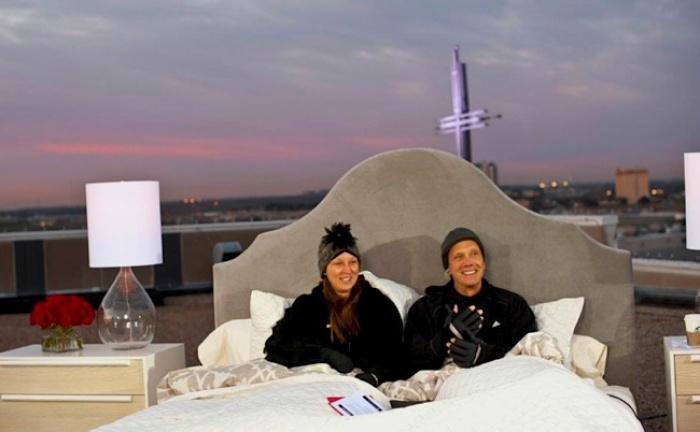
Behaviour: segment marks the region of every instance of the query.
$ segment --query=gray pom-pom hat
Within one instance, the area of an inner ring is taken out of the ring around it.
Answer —
[[[361,257],[356,242],[356,238],[352,236],[350,224],[345,224],[341,222],[337,222],[332,225],[330,229],[324,228],[326,233],[322,238],[318,250],[318,268],[322,277],[328,264],[339,255],[345,252],[349,253],[357,258],[361,262]]]

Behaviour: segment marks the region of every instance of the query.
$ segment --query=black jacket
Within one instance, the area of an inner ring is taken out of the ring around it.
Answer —
[[[463,296],[456,291],[452,281],[443,286],[433,286],[426,288],[424,296],[414,303],[408,312],[405,329],[405,343],[410,359],[413,372],[423,369],[439,369],[448,357],[446,343],[452,335],[444,327],[450,309],[457,303],[460,311],[472,305],[483,310],[483,323],[476,336],[483,340],[487,346],[479,363],[501,358],[527,333],[538,331],[534,314],[524,298],[513,292],[493,286],[484,278],[480,292],[472,297]]]
[[[358,334],[349,338],[344,343],[330,341],[329,312],[320,283],[310,294],[303,294],[296,299],[291,307],[286,310],[284,316],[275,326],[272,334],[265,344],[266,359],[290,367],[323,362],[320,356],[320,348],[329,348],[350,356],[354,366],[377,376],[379,382],[396,379],[400,375],[398,371],[402,348],[402,320],[394,303],[380,291],[360,277],[361,291],[355,310],[358,316],[359,326]]]

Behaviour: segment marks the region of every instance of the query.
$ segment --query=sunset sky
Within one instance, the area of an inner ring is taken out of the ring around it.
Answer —
[[[350,168],[369,156],[393,149],[423,146],[455,153],[453,137],[434,134],[436,119],[451,114],[450,62],[453,45],[459,45],[461,59],[467,63],[471,106],[503,114],[503,118],[472,134],[474,161],[496,161],[502,184],[534,184],[546,180],[613,181],[616,168],[648,167],[651,179],[683,178],[683,152],[700,151],[700,2],[687,0],[539,0],[461,1],[333,0],[27,1],[4,0],[0,6],[0,209],[84,203],[84,183],[123,180],[159,180],[162,200],[289,194],[328,188]]]

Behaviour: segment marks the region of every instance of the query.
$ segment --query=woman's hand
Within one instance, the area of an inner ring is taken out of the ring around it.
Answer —
[[[320,355],[322,360],[327,363],[339,372],[342,373],[347,373],[353,370],[353,365],[352,361],[349,356],[335,350],[327,348],[320,348]]]

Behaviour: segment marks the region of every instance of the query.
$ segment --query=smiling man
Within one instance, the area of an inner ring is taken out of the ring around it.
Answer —
[[[501,358],[527,333],[537,331],[536,319],[525,299],[513,292],[491,285],[484,277],[486,262],[484,247],[477,234],[468,229],[459,227],[449,232],[441,245],[443,266],[450,281],[442,286],[431,286],[425,289],[425,294],[410,309],[407,316],[404,338],[414,371],[425,369],[438,369],[450,360],[462,367],[470,367]]]

